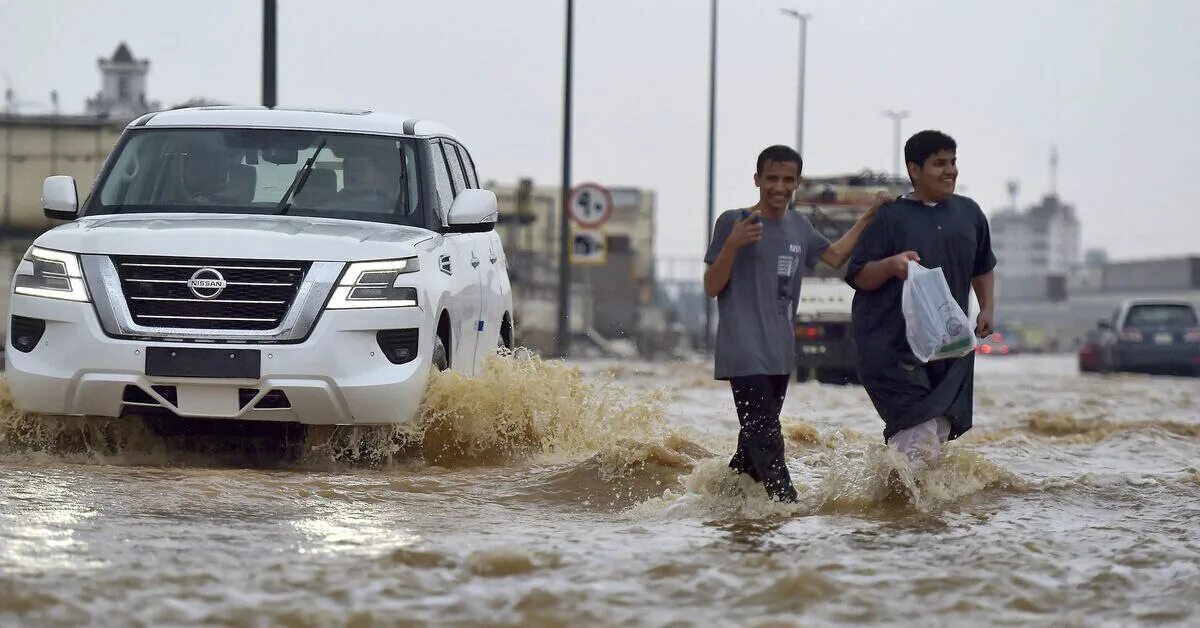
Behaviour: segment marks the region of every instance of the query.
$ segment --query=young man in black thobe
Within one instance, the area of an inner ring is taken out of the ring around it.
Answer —
[[[952,294],[964,312],[969,312],[969,292],[974,289],[980,308],[975,334],[982,339],[992,334],[994,326],[994,258],[986,216],[972,199],[954,194],[957,175],[956,142],[939,131],[923,131],[909,138],[904,147],[906,166],[915,190],[883,207],[863,235],[847,267],[847,280],[856,290],[851,313],[859,355],[859,377],[885,424],[884,437],[888,444],[905,456],[916,471],[938,461],[944,443],[965,433],[972,425],[974,353],[963,358],[919,363],[908,345],[900,298],[909,260],[917,261],[927,268],[942,268]]]

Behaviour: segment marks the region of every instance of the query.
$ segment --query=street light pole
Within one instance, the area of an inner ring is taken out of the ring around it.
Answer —
[[[564,65],[564,102],[561,191],[560,201],[559,258],[558,317],[556,348],[558,356],[564,358],[568,356],[570,344],[570,298],[569,287],[571,274],[569,257],[570,249],[570,224],[571,218],[568,206],[570,193],[571,176],[572,98],[573,39],[573,0],[566,0],[566,21]]]
[[[806,39],[807,24],[811,16],[791,9],[781,9],[782,13],[798,20],[799,24],[799,66],[797,112],[796,151],[803,156],[804,103],[805,91]]]
[[[705,243],[705,249],[712,240],[715,215],[714,197],[715,183],[715,127],[716,105],[716,62],[717,46],[718,0],[710,0],[710,47],[708,149],[707,176],[707,235]],[[705,309],[704,347],[708,350],[712,350],[712,333],[713,299],[705,298]]]
[[[882,113],[893,120],[894,141],[893,152],[893,174],[898,180],[901,176],[900,168],[901,164],[901,121],[910,115],[907,110],[898,111],[886,110]]]
[[[277,104],[276,89],[276,60],[277,56],[276,49],[276,0],[264,0],[263,6],[262,67],[262,105],[271,108]]]

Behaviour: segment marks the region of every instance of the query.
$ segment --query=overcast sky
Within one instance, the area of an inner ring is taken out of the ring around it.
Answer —
[[[1005,181],[1019,179],[1021,205],[1048,192],[1050,146],[1060,147],[1059,194],[1080,212],[1085,247],[1104,246],[1118,259],[1200,253],[1200,212],[1190,204],[1200,171],[1200,3],[1192,1],[724,0],[719,13],[717,207],[752,205],[754,158],[767,144],[794,142],[798,45],[797,22],[780,14],[780,6],[809,12],[804,174],[817,175],[892,168],[892,128],[882,109],[908,109],[904,136],[923,128],[939,128],[959,140],[960,188],[991,213],[1008,204]],[[523,175],[556,186],[560,178],[564,5],[562,0],[453,0],[345,2],[279,0],[279,99],[282,104],[364,107],[442,120],[465,138],[485,179],[510,182]],[[699,258],[704,245],[709,3],[704,0],[576,0],[574,180],[647,187],[659,193],[657,256]],[[87,2],[0,0],[0,70],[29,112],[47,107],[50,89],[59,90],[63,112],[78,112],[100,88],[96,60],[126,40],[136,58],[150,58],[149,97],[170,106],[195,96],[250,105],[260,102],[261,3],[253,0]]]

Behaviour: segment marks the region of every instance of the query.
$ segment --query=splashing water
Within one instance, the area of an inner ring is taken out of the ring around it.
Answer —
[[[767,500],[762,488],[747,477],[734,475],[721,459],[683,434],[666,428],[663,391],[632,393],[605,374],[585,376],[579,368],[560,362],[503,352],[485,359],[481,373],[470,378],[452,370],[432,376],[419,417],[413,423],[382,426],[309,426],[300,466],[319,469],[333,462],[379,464],[422,462],[442,467],[492,466],[531,462],[559,469],[534,483],[533,490],[625,508],[650,500],[643,508],[661,508],[673,501],[672,511],[700,508],[751,517],[854,511],[879,507],[909,507],[929,511],[992,487],[1017,488],[1020,480],[974,452],[951,446],[941,462],[915,476],[899,456],[856,431],[841,429],[822,431],[802,420],[787,420],[783,427],[791,455],[809,449],[805,464],[819,467],[812,488],[799,481],[800,505],[778,504]],[[172,442],[137,418],[44,417],[16,411],[0,379],[0,448],[66,454],[107,462],[163,464],[183,461],[167,454]],[[1034,417],[1030,429],[1074,433],[1083,428],[1050,428],[1064,419]],[[219,445],[212,445],[191,462],[203,464]]]
[[[281,452],[302,450],[301,466],[318,467],[334,462],[380,464],[424,459],[425,463],[448,467],[501,464],[533,457],[545,463],[573,461],[601,452],[601,467],[614,474],[636,463],[637,456],[623,460],[621,442],[664,443],[665,431],[661,392],[632,394],[606,377],[585,377],[577,367],[533,357],[517,359],[511,351],[487,357],[480,373],[472,378],[451,370],[433,375],[419,416],[412,423],[381,426],[311,426],[295,433],[305,435],[300,443],[281,443]],[[74,455],[97,461],[159,464],[183,461],[165,455],[171,444],[180,444],[184,437],[170,439],[141,417],[47,417],[16,411],[4,380],[0,379],[0,448]],[[205,434],[201,455],[243,445],[244,435],[231,428],[227,433]],[[203,425],[208,429],[234,426],[235,422],[182,420],[172,421],[179,433]],[[250,425],[268,430],[268,438],[291,438],[274,424]],[[660,455],[671,447],[659,444],[657,454],[647,449],[646,456]]]
[[[785,504],[769,500],[761,486],[746,476],[735,474],[722,459],[710,459],[697,463],[693,472],[680,479],[680,487],[635,507],[633,511],[647,516],[692,517],[704,514],[751,518],[861,512],[875,510],[934,512],[954,505],[990,489],[1023,490],[1029,486],[1012,473],[986,459],[982,454],[956,445],[949,446],[937,464],[915,473],[902,455],[881,444],[864,444],[865,439],[855,432],[838,430],[824,435],[809,424],[799,423],[784,428],[789,438],[800,443],[821,446],[825,451],[805,458],[806,469],[793,469],[793,479],[799,494],[798,504]],[[798,478],[806,474],[815,482],[810,486]]]
[[[649,441],[661,438],[665,430],[662,392],[634,395],[608,378],[586,378],[579,369],[557,361],[548,361],[535,357],[516,359],[509,354],[487,357],[481,373],[471,378],[450,370],[434,377],[428,390],[422,415],[416,424],[401,429],[420,439],[425,460],[441,466],[497,462],[536,454],[542,462],[575,460],[626,439]]]

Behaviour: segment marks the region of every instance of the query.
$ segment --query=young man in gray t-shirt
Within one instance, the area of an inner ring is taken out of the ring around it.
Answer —
[[[726,211],[718,218],[705,260],[704,286],[707,296],[717,298],[719,318],[715,354],[715,378],[730,381],[740,423],[737,450],[729,464],[737,473],[744,473],[763,484],[771,499],[795,502],[796,496],[784,458],[784,443],[779,420],[789,377],[795,365],[793,324],[803,275],[820,261],[839,269],[850,256],[863,229],[886,198],[884,194],[852,228],[833,244],[814,229],[807,218],[787,209],[800,182],[803,161],[798,153],[785,145],[770,146],[759,155],[754,181],[759,190],[759,202],[749,209]]]

